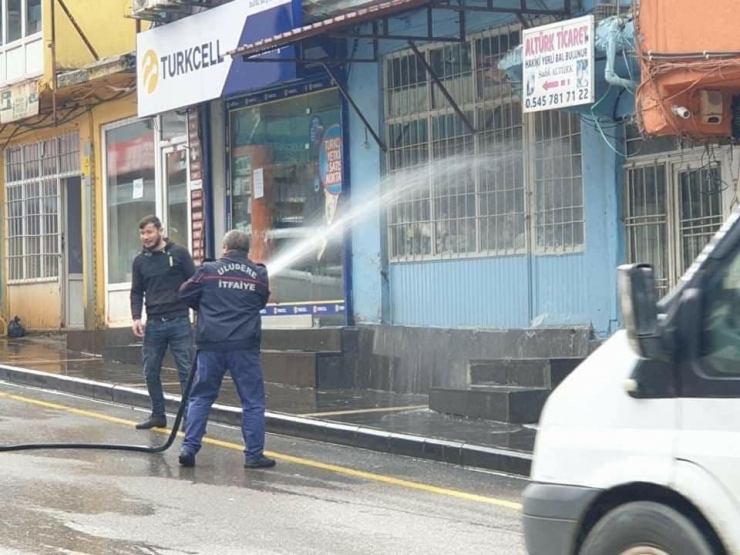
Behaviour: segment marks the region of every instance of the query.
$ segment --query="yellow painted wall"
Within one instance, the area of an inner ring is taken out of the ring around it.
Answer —
[[[65,4],[99,56],[103,58],[134,52],[136,48],[136,20],[124,16],[131,14],[131,0],[65,0]],[[58,3],[55,7],[56,57],[58,69],[77,69],[95,62],[94,57]],[[47,45],[51,43],[52,27],[49,23],[52,19],[52,0],[44,0],[44,41]],[[51,49],[47,48],[45,54],[45,70],[44,79],[47,83],[51,82],[52,72],[52,56]],[[149,22],[142,22],[142,30],[149,29]]]
[[[94,278],[95,299],[85,299],[86,315],[89,311],[93,321],[87,323],[87,327],[103,327],[105,323],[105,309],[106,293],[104,272],[105,264],[104,258],[103,199],[103,162],[104,156],[102,140],[103,125],[135,117],[137,112],[136,97],[133,93],[119,100],[98,105],[67,124],[56,128],[47,127],[25,135],[17,141],[13,141],[9,146],[37,141],[77,131],[80,138],[81,171],[83,176],[83,204],[86,197],[85,178],[90,177],[94,193],[92,212],[94,219],[94,228],[90,230],[84,217],[82,231],[84,238],[92,232],[94,260],[88,260],[86,251],[83,260],[84,270],[84,292],[88,290],[87,279]],[[19,315],[28,329],[58,329],[62,321],[62,302],[59,282],[36,284],[7,284],[6,278],[8,269],[7,258],[3,257],[3,317],[7,319]],[[90,159],[85,156],[88,144],[92,144],[92,155]],[[0,153],[0,167],[4,167],[4,160]],[[0,183],[4,173],[0,172]],[[4,186],[0,186],[0,192],[4,191]],[[86,213],[87,207],[82,212]]]
[[[9,307],[10,311],[8,320],[17,315],[21,318],[23,326],[29,329],[47,330],[59,328],[61,320],[60,286],[58,281],[37,283],[10,285],[7,289]]]

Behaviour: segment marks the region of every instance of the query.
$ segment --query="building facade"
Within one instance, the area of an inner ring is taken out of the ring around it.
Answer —
[[[103,189],[106,154],[102,129],[107,125],[136,115],[134,49],[137,23],[122,16],[132,8],[120,5],[121,17],[111,17],[109,6],[72,0],[62,3],[57,0],[3,0],[0,6],[3,24],[0,42],[0,110],[3,175],[3,269],[2,278],[3,314],[6,319],[18,316],[29,329],[94,328],[105,324],[102,269],[105,253],[98,238],[103,235]]]
[[[322,22],[322,38],[348,36],[343,86],[353,109],[347,112],[349,136],[348,162],[352,207],[367,207],[351,227],[351,317],[356,324],[453,329],[503,329],[559,326],[591,328],[599,336],[610,335],[619,325],[616,289],[616,266],[626,259],[622,218],[622,125],[615,115],[607,126],[592,108],[524,113],[518,79],[507,76],[504,61],[519,49],[524,29],[569,17],[605,11],[594,2],[544,2],[534,11],[521,4],[508,8],[490,5],[465,8],[400,1],[374,10],[361,10]],[[316,43],[316,27],[308,25],[292,34],[242,46],[236,54],[254,60],[292,44],[309,51]],[[625,104],[607,82],[603,50],[594,70],[598,105]],[[624,9],[611,1],[614,14]]]
[[[203,123],[202,151],[202,174],[197,180],[187,177],[188,214],[191,236],[202,238],[207,247],[197,254],[218,253],[218,240],[228,228],[242,229],[252,235],[251,255],[256,261],[274,263],[284,260],[282,271],[274,274],[271,283],[271,303],[266,310],[266,325],[311,327],[317,318],[340,324],[346,323],[347,269],[345,247],[348,242],[342,234],[314,241],[317,231],[331,224],[344,208],[347,188],[343,156],[347,134],[341,96],[331,75],[295,64],[292,46],[281,50],[272,62],[248,63],[227,54],[248,40],[257,40],[300,27],[304,9],[299,1],[277,0],[256,5],[246,0],[235,0],[207,10],[196,10],[190,15],[143,32],[138,36],[139,80],[139,118],[155,118],[172,111],[197,115]],[[197,196],[203,212],[193,218],[192,204]],[[294,244],[312,243],[307,250],[295,253]],[[108,286],[126,292],[128,282]],[[165,211],[161,212],[171,234],[171,223]],[[140,17],[158,16],[143,9]],[[123,308],[115,313],[126,314]]]
[[[350,324],[370,330],[371,353],[390,357],[418,383],[404,390],[426,391],[431,384],[463,384],[465,367],[449,371],[445,346],[425,342],[427,352],[417,352],[414,341],[431,328],[451,333],[460,349],[475,342],[476,330],[566,328],[605,338],[620,326],[615,271],[620,263],[648,260],[656,265],[661,287],[668,289],[735,204],[736,159],[731,148],[697,148],[668,139],[645,141],[635,129],[633,87],[639,80],[639,67],[628,54],[635,42],[628,3],[548,0],[535,9],[526,4],[466,6],[408,0],[370,4],[232,0],[209,8],[167,11],[166,3],[138,3],[131,15],[139,19],[134,69],[114,56],[105,64],[91,62],[85,40],[76,45],[77,66],[57,52],[57,73],[32,74],[49,83],[40,86],[41,119],[56,101],[57,126],[20,135],[7,126],[6,172],[5,315],[26,317],[32,327],[121,327],[129,324],[130,262],[139,248],[135,222],[148,212],[160,215],[171,238],[191,249],[197,261],[219,254],[218,240],[228,228],[244,229],[252,235],[252,256],[273,269],[273,297],[265,312],[265,325],[290,328]],[[594,16],[593,103],[530,113],[523,108],[522,41],[527,28],[583,16]],[[71,256],[59,256],[75,234],[64,218],[81,222],[82,266]],[[44,298],[59,311],[25,316],[21,308],[31,296]],[[78,114],[60,115],[81,98],[105,100]],[[64,199],[78,195],[73,177],[80,175],[80,218]],[[46,152],[58,152],[55,168],[44,168],[34,157],[47,161]],[[47,197],[59,198],[59,220],[55,220]],[[138,24],[122,17],[119,24],[132,33]],[[38,230],[23,222],[28,214],[38,217]],[[51,74],[59,79],[56,95],[51,95]],[[96,82],[111,95],[91,93]]]

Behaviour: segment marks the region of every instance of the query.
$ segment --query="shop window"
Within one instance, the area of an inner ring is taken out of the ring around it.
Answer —
[[[453,97],[459,105],[465,105],[473,100],[473,89],[474,85],[472,77],[473,69],[469,43],[444,45],[443,47],[430,49],[427,55],[430,66],[445,88]],[[432,108],[445,108],[450,106],[438,86],[431,87],[432,95]]]
[[[150,120],[145,120],[122,125],[105,130],[105,151],[107,218],[107,246],[108,284],[130,283],[132,263],[135,257],[141,250],[138,226],[140,219],[146,215],[156,213],[155,159],[153,126]]]
[[[522,251],[526,245],[526,222],[524,204],[524,173],[522,139],[522,113],[520,105],[507,103],[499,106],[481,109],[479,113],[478,121],[486,131],[480,134],[480,153],[496,163],[482,164],[477,168],[480,186],[480,221],[481,251],[487,253],[513,254]]]
[[[163,152],[164,159],[165,191],[167,207],[166,216],[167,237],[177,244],[188,247],[190,232],[189,228],[188,207],[187,168],[188,159],[186,149],[180,149],[174,150],[168,149]]]
[[[422,62],[412,53],[405,53],[402,55],[393,57],[388,60],[386,67],[387,116],[393,118],[419,113],[428,110],[429,104],[429,89],[426,71]]]
[[[58,278],[60,274],[60,183],[62,179],[79,174],[79,137],[75,134],[10,148],[5,151],[7,249],[9,282],[14,283]]]
[[[519,100],[498,64],[502,56],[521,41],[519,28],[506,26],[477,36],[462,44],[425,47],[422,51],[428,62],[477,132],[473,133],[425,72],[416,67],[413,53],[406,51],[392,54],[385,61],[385,86],[388,187],[398,183],[415,185],[387,210],[389,257],[396,262],[481,255],[510,255],[524,252],[533,215],[526,212],[525,149],[531,148],[530,160],[536,147],[524,144],[525,129],[534,125],[534,117],[524,118]],[[561,139],[569,143],[568,150],[562,152],[558,162],[559,173],[533,178],[529,190],[533,192],[536,183],[547,200],[558,187],[557,203],[548,210],[543,207],[541,217],[543,230],[551,215],[560,227],[553,235],[547,252],[564,251],[566,246],[583,243],[583,199],[577,188],[581,183],[580,129],[576,120],[565,136],[542,136],[538,146],[553,146]]]
[[[564,253],[577,251],[584,246],[584,205],[582,171],[582,153],[579,115],[553,111],[535,113],[535,142],[534,147],[535,169],[534,181],[535,205],[535,248],[541,253]]]
[[[330,90],[236,110],[230,114],[230,189],[232,227],[246,231],[251,235],[251,257],[260,263],[275,260],[301,242],[334,222],[343,209],[342,182],[342,131],[337,90]],[[274,277],[271,283],[272,302],[332,301],[344,298],[343,271],[343,241],[340,233],[326,241],[310,245],[293,260],[287,269]]]
[[[465,127],[460,117],[454,114],[432,117],[432,143],[433,169],[431,177],[431,186],[433,197],[433,217],[435,224],[435,245],[434,253],[438,255],[457,255],[476,252],[476,183],[474,171],[474,140]],[[470,112],[465,115],[472,120],[474,114]]]

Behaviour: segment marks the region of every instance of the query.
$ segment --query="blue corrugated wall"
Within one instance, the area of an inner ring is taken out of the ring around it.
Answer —
[[[516,256],[395,264],[386,263],[384,221],[382,210],[352,227],[352,256],[354,315],[356,322],[442,327],[489,328],[526,327],[530,325],[592,325],[599,334],[607,335],[616,329],[618,315],[616,299],[616,266],[624,259],[620,215],[620,158],[594,127],[584,122],[582,129],[584,187],[586,208],[586,245],[583,253],[558,256],[531,256],[531,269],[527,256]],[[350,170],[354,203],[363,203],[380,195],[383,153],[369,137],[367,145],[363,124],[355,113],[350,113]],[[349,90],[370,122],[383,133],[381,65],[355,64],[349,77]],[[371,55],[370,49],[360,44],[356,57]],[[446,25],[454,25],[454,20],[438,24],[435,31],[443,32]],[[475,18],[476,29],[494,24]],[[409,34],[419,24],[421,20],[408,23]],[[395,48],[404,48],[404,44],[396,43]]]

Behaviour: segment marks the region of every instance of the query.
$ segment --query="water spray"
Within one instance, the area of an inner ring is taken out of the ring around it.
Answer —
[[[270,275],[278,275],[315,248],[320,248],[327,241],[341,235],[348,223],[360,221],[382,206],[391,205],[422,185],[428,186],[430,174],[437,178],[454,178],[465,173],[479,170],[484,161],[493,166],[505,156],[518,155],[518,149],[513,149],[509,152],[496,152],[493,156],[462,157],[441,159],[415,167],[396,172],[383,179],[380,190],[386,190],[372,201],[354,206],[327,226],[319,228],[315,234],[291,246],[266,265]],[[185,410],[196,371],[197,356],[194,356],[193,361],[180,404],[171,432],[166,441],[158,446],[82,443],[48,443],[24,444],[0,446],[0,452],[59,449],[76,450],[99,450],[136,452],[152,454],[164,452],[172,446],[177,435]]]
[[[509,156],[516,156],[520,154],[520,149],[513,148],[509,151],[497,152],[490,155],[484,154],[477,156],[462,156],[437,160],[418,166],[398,171],[385,177],[380,184],[381,194],[368,202],[353,204],[351,208],[333,220],[331,224],[317,228],[314,234],[291,245],[266,264],[270,276],[278,275],[287,269],[294,263],[315,249],[321,248],[324,243],[342,234],[346,225],[360,221],[369,216],[380,207],[393,204],[415,190],[428,185],[430,176],[452,182],[467,172],[472,172],[494,166]]]

